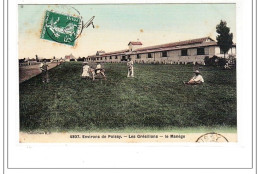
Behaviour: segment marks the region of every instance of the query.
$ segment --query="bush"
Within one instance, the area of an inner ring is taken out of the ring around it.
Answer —
[[[227,63],[227,60],[224,58],[219,58],[218,60],[218,64],[217,65],[222,67],[223,66]]]
[[[208,57],[210,56],[206,56],[204,59],[205,65],[212,66],[223,66],[227,63],[227,59],[216,56],[214,56],[210,58]]]

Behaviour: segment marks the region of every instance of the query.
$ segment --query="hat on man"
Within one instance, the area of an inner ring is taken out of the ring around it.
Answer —
[[[195,70],[197,71],[193,71],[195,72],[193,73],[200,74],[199,70]]]

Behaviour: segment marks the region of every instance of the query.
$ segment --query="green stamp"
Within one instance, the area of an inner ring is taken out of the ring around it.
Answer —
[[[41,38],[47,40],[65,44],[67,45],[74,46],[76,40],[80,34],[81,30],[82,32],[81,25],[81,20],[79,17],[71,16],[54,12],[52,11],[46,11],[46,16],[45,14],[44,22],[41,35]]]

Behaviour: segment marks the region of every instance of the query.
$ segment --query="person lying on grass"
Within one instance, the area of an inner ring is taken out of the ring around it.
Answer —
[[[195,72],[194,70],[195,76],[190,79],[191,80],[187,82],[183,82],[184,84],[191,85],[195,85],[204,83],[204,80],[202,76],[198,70],[196,70]]]

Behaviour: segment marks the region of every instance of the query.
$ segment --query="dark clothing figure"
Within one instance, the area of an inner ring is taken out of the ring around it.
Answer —
[[[48,66],[46,63],[46,62],[42,63],[41,62],[40,68],[42,71],[42,82],[44,83],[48,83],[49,81]]]

